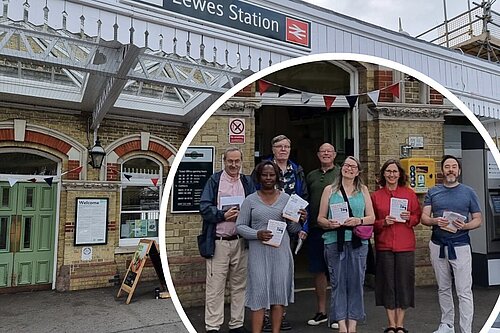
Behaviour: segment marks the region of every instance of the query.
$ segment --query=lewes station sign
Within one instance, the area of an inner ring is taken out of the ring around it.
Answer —
[[[242,1],[233,0],[133,0],[131,1],[150,5],[164,9],[168,11],[207,21],[270,38],[310,48],[310,22],[288,16],[284,14],[247,3]]]

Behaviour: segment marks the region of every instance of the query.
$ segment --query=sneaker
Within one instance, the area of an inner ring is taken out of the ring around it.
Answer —
[[[333,322],[332,323],[330,326],[332,329],[337,329],[337,330],[339,329],[339,325],[337,321]]]
[[[436,331],[432,332],[435,333],[454,333],[454,327],[447,324],[441,323]]]
[[[289,322],[284,318],[282,319],[281,328],[279,328],[283,331],[287,331],[292,329],[292,327],[290,323],[291,322]]]
[[[264,319],[263,327],[262,331],[265,332],[272,332],[272,325],[269,317],[267,316],[265,316]]]
[[[327,315],[322,313],[316,313],[316,314],[312,319],[308,320],[307,324],[312,326],[316,326],[327,321],[328,319]]]
[[[245,327],[241,326],[242,327],[234,328],[229,330],[229,333],[249,333],[249,332]]]

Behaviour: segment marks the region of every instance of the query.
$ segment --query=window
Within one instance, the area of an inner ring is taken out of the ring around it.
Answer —
[[[119,246],[133,246],[137,245],[139,240],[145,238],[158,240],[158,228],[159,212],[161,193],[161,168],[160,164],[150,159],[144,158],[135,158],[122,163],[121,184],[122,182],[121,193],[120,241]]]

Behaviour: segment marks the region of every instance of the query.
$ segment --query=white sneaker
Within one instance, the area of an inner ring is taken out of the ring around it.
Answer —
[[[339,329],[339,325],[338,322],[334,322],[329,326],[333,329]]]
[[[455,333],[454,328],[452,325],[451,327],[447,324],[441,323],[436,331],[432,332],[435,333]]]

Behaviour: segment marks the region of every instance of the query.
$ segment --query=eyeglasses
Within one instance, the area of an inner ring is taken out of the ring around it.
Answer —
[[[335,151],[333,150],[319,150],[319,153],[335,153]]]
[[[357,167],[359,166],[355,165],[344,163],[342,166],[347,169],[350,169],[355,170],[359,168]]]
[[[273,145],[274,148],[287,150],[291,148],[291,146],[289,145]]]

